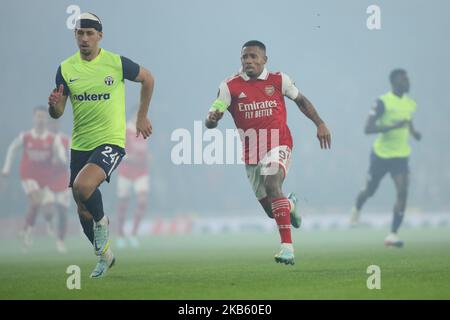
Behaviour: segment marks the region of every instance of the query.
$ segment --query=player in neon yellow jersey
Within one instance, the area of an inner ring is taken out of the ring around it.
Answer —
[[[406,206],[409,181],[409,169],[408,162],[411,151],[408,141],[410,134],[417,140],[421,140],[421,134],[413,127],[413,115],[416,109],[416,102],[407,95],[410,87],[409,79],[405,70],[401,69],[391,71],[390,78],[392,90],[378,99],[369,116],[365,129],[365,134],[379,134],[374,143],[371,158],[368,179],[364,188],[359,194],[352,212],[351,224],[356,225],[359,221],[360,211],[366,200],[374,194],[385,174],[389,172],[395,184],[397,196],[393,211],[393,219],[390,233],[385,240],[385,246],[402,247],[404,242],[398,238],[397,233],[403,219]]]
[[[61,63],[56,76],[56,88],[49,97],[49,113],[54,119],[62,116],[69,96],[73,111],[73,124],[70,166],[71,170],[70,185],[77,206],[81,224],[86,235],[93,245],[99,260],[90,277],[95,278],[102,277],[115,262],[115,258],[110,248],[108,219],[104,214],[101,194],[98,188],[105,180],[109,182],[111,174],[117,167],[125,153],[126,118],[125,113],[125,79],[141,83],[141,97],[136,124],[136,137],[148,138],[152,132],[152,126],[147,116],[154,85],[154,79],[150,72],[127,58],[105,50],[99,46],[103,34],[101,20],[93,13],[82,13],[76,22],[75,34],[79,51]]]

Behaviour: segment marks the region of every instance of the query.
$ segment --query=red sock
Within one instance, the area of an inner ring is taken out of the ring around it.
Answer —
[[[288,198],[273,198],[272,201],[272,210],[273,216],[278,226],[282,244],[283,243],[292,243],[291,234],[290,210],[290,204]]]

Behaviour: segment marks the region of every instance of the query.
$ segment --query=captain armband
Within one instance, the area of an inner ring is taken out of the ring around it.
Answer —
[[[218,111],[222,113],[226,111],[228,107],[228,105],[224,102],[218,99],[216,99],[213,103],[210,109],[211,112]]]

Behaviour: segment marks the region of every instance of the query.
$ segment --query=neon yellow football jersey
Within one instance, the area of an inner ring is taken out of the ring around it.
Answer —
[[[60,72],[68,88],[73,111],[72,150],[89,151],[103,144],[114,144],[125,149],[126,121],[125,98],[125,88],[121,56],[111,52],[101,49],[97,57],[91,61],[82,60],[79,51],[61,63]]]
[[[408,126],[395,129],[379,134],[373,145],[373,149],[376,155],[382,158],[387,158],[408,157],[411,152],[409,141],[410,130]],[[393,93],[390,92],[380,97],[385,107],[384,112],[378,120],[378,125],[390,125],[403,120],[412,120],[416,107],[416,102],[406,95],[399,97]]]

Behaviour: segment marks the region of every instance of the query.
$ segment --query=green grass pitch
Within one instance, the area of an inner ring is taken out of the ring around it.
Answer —
[[[406,244],[403,249],[385,248],[382,243],[387,231],[364,229],[333,231],[307,231],[295,230],[294,239],[296,251],[296,266],[287,266],[274,263],[273,256],[278,248],[278,237],[277,233],[244,233],[238,234],[165,236],[149,237],[143,240],[142,248],[138,250],[119,250],[113,247],[118,262],[103,279],[90,279],[89,275],[97,259],[83,236],[70,238],[67,244],[70,251],[65,255],[56,254],[53,241],[47,238],[36,239],[28,255],[20,253],[20,244],[16,241],[2,241],[0,249],[0,299],[259,299],[450,299],[450,228],[428,229],[405,229],[400,233]],[[69,290],[66,286],[66,268],[70,265],[78,265],[81,269],[81,290]],[[369,265],[378,265],[381,269],[381,289],[369,290],[365,284],[369,276],[366,272]]]

